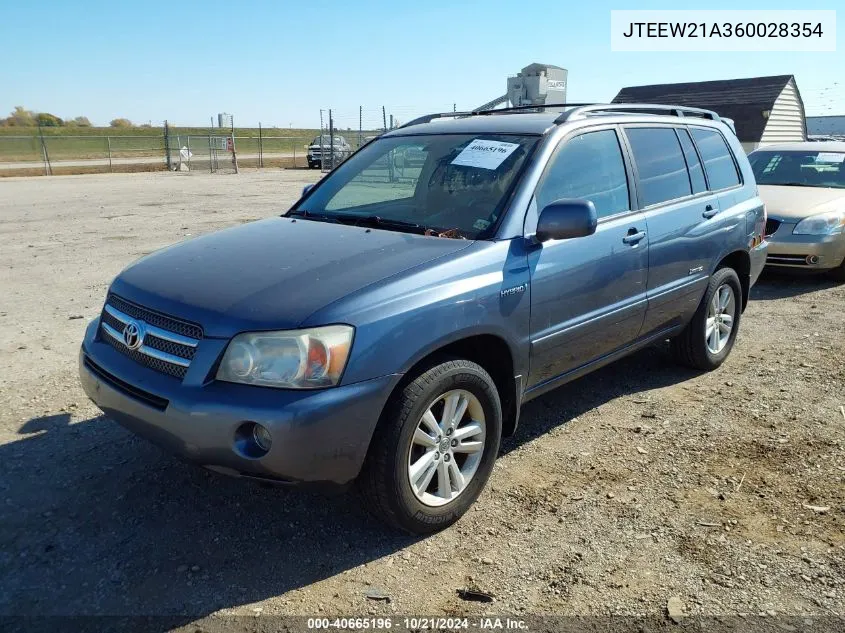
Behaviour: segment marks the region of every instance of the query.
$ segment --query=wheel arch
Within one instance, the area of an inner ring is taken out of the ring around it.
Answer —
[[[724,256],[717,264],[713,272],[723,268],[732,268],[737,274],[739,278],[742,291],[742,310],[744,311],[749,300],[751,281],[750,277],[751,273],[751,261],[749,253],[743,250],[736,250]]]
[[[404,371],[404,375],[391,393],[390,398],[404,389],[405,385],[427,369],[448,359],[460,358],[477,363],[489,373],[500,396],[503,416],[502,433],[505,437],[513,434],[517,425],[522,396],[522,377],[516,367],[516,358],[511,344],[502,336],[490,333],[472,333],[447,340],[427,349],[412,360]]]

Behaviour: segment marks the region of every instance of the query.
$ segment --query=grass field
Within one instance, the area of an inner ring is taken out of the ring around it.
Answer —
[[[44,127],[40,129],[45,137],[125,136],[140,137],[149,137],[164,136],[164,127],[137,127],[125,128],[103,127]],[[313,138],[317,133],[317,129],[301,128],[274,128],[263,128],[262,134],[275,136],[294,137],[306,137]],[[38,136],[40,130],[36,127],[31,128],[21,127],[0,127],[0,138],[11,136]],[[209,135],[210,127],[184,127],[170,126],[171,134]],[[252,137],[258,137],[259,131],[258,127],[235,127],[235,136]],[[215,127],[213,133],[229,133],[228,129],[223,130]],[[338,133],[352,134],[347,131]]]
[[[164,129],[160,127],[144,128],[102,128],[59,127],[41,129],[50,161],[114,158],[140,158],[165,156]],[[0,163],[43,162],[43,150],[38,128],[0,127]],[[306,145],[319,133],[316,129],[269,128],[261,130],[261,147],[264,154],[305,154]],[[208,154],[209,135],[227,136],[229,131],[216,128],[171,127],[169,131],[172,139],[171,148],[190,147],[193,154]],[[259,128],[234,128],[237,153],[250,154],[259,154]],[[355,147],[358,135],[357,131],[338,131],[338,135],[343,135]],[[363,134],[369,136],[375,133],[368,131]]]

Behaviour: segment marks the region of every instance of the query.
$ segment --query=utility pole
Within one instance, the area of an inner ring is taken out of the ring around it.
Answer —
[[[234,130],[234,118],[232,115],[231,120],[231,132],[232,154],[232,160],[234,165],[235,173],[239,175],[239,168],[237,160],[235,141]]]
[[[324,110],[320,109],[320,130],[319,134],[320,148],[320,165],[321,173],[325,167],[324,152],[324,145],[323,141],[324,137],[323,132],[323,111]]]
[[[172,171],[172,166],[170,146],[169,129],[168,121],[166,119],[164,122],[164,136],[165,148],[166,160],[168,171]]]
[[[334,142],[334,129],[333,122],[332,111],[333,110],[329,109],[329,128],[330,150],[331,159],[330,166],[330,171],[334,169],[335,166],[334,161],[335,154],[334,151],[335,147]]]
[[[52,175],[52,170],[49,157],[48,151],[46,145],[40,120],[38,122],[38,127],[39,133],[42,149],[43,158],[45,166],[45,175]]]
[[[209,160],[210,172],[213,173],[214,172],[215,162],[216,149],[213,145],[213,133],[214,121],[213,114],[210,118],[210,127],[208,135],[209,155]]]
[[[262,168],[264,167],[263,160],[263,146],[262,125],[260,121],[258,126],[259,134],[259,167]]]

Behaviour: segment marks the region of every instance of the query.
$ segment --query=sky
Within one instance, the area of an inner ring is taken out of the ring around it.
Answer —
[[[836,53],[695,53],[617,52],[610,51],[610,9],[679,9],[677,3],[594,0],[589,2],[486,0],[480,2],[432,0],[418,2],[362,0],[184,1],[101,2],[90,0],[43,0],[4,3],[0,20],[0,117],[18,105],[68,118],[85,115],[96,125],[107,125],[112,118],[125,117],[137,123],[204,125],[218,112],[232,113],[238,126],[315,127],[331,107],[337,128],[357,127],[360,105],[366,127],[381,126],[382,106],[400,122],[431,111],[471,109],[505,92],[506,78],[534,61],[568,68],[568,101],[610,101],[623,86],[794,73],[809,115],[845,114],[845,44],[840,34]],[[802,9],[804,2],[775,0],[709,0],[700,4],[701,9]],[[845,5],[829,0],[812,4],[811,9],[838,9],[837,33],[844,33]]]

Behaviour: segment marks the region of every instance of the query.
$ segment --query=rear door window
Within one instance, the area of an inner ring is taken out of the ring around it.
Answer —
[[[702,167],[698,155],[687,130],[678,128],[677,132],[687,164],[693,193],[700,193],[706,191],[707,187]]]
[[[641,201],[642,206],[649,206],[691,195],[692,191],[689,174],[681,146],[674,129],[669,127],[643,128],[625,128],[626,134],[629,140],[637,169]]]
[[[723,136],[718,131],[701,128],[692,128],[692,134],[702,159],[709,183],[710,190],[715,191],[739,185],[740,180],[733,157]]]

